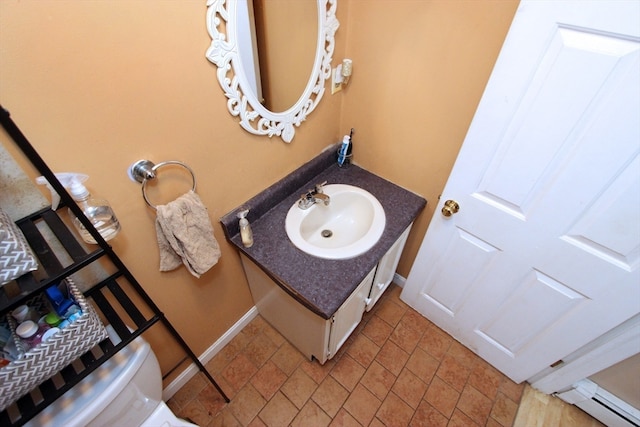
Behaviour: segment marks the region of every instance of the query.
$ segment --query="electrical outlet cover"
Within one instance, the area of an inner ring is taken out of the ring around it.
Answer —
[[[337,73],[338,73],[338,69],[337,67],[333,69],[332,68],[331,79],[331,93],[332,95],[342,90],[342,84],[337,82],[339,79]]]

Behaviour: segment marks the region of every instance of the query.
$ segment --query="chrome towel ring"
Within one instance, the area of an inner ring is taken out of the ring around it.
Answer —
[[[130,166],[128,173],[131,179],[141,183],[142,194],[147,205],[156,210],[156,206],[150,202],[145,191],[146,183],[150,180],[156,179],[157,176],[156,171],[164,166],[171,165],[177,165],[186,169],[191,175],[193,183],[192,187],[192,191],[196,191],[196,180],[194,172],[189,166],[182,162],[173,160],[161,162],[156,165],[152,162],[148,160],[139,160]]]

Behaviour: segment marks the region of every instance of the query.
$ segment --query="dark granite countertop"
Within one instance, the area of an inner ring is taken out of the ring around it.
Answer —
[[[331,147],[283,179],[224,216],[221,221],[226,238],[266,273],[287,292],[312,311],[327,320],[331,317],[361,282],[426,205],[425,199],[355,165],[339,168],[335,161],[335,148]],[[381,238],[371,250],[357,257],[343,260],[331,260],[318,258],[301,251],[293,245],[286,234],[285,219],[289,209],[304,192],[325,181],[329,184],[351,184],[367,190],[377,198],[384,208],[386,217],[385,229]],[[236,213],[244,208],[251,209],[248,217],[253,231],[254,243],[250,249],[242,245]]]

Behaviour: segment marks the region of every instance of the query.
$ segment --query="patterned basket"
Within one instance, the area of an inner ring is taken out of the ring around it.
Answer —
[[[71,279],[65,279],[68,286],[69,294],[81,308],[82,313],[76,320],[46,341],[23,354],[20,358],[0,369],[0,411],[4,410],[12,403],[27,393],[40,383],[52,376],[107,337],[106,331],[93,307],[78,289]],[[42,305],[44,296],[39,294],[26,303],[31,306],[37,307]],[[16,324],[11,315],[6,316],[19,349],[21,344],[15,334]]]

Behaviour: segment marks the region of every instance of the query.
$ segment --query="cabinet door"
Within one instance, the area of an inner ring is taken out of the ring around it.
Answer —
[[[332,323],[328,346],[328,358],[333,357],[360,322],[365,311],[366,302],[376,269],[374,268],[366,277],[356,289],[343,304],[334,315],[331,320]]]
[[[366,311],[370,311],[381,296],[393,280],[400,257],[412,225],[411,223],[381,260],[378,265],[371,290],[366,306]]]

